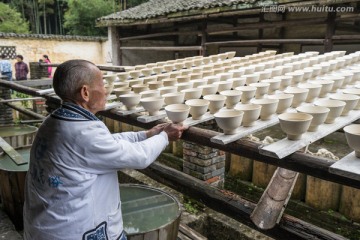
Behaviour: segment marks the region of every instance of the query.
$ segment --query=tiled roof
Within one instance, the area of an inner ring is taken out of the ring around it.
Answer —
[[[70,41],[68,40],[79,41],[106,41],[107,39],[106,37],[102,37],[84,36],[80,36],[62,35],[42,34],[24,34],[10,33],[6,33],[0,32],[0,38],[19,38],[36,39],[40,39],[59,40],[63,40]]]
[[[312,0],[149,0],[149,1],[135,7],[119,12],[108,15],[97,19],[97,26],[101,27],[108,26],[113,26],[130,25],[156,23],[170,21],[180,21],[187,18],[193,17],[197,19],[204,18],[211,16],[215,16],[220,13],[226,13],[228,15],[235,15],[240,14],[246,10],[254,11],[260,13],[262,7],[276,5],[295,5],[299,6],[312,5],[321,5],[340,4],[346,2],[353,2],[357,0],[320,0],[316,1]]]
[[[97,19],[98,26],[106,26],[111,25],[111,21],[115,21],[119,24],[123,23],[124,24],[141,20],[155,18],[162,16],[168,16],[172,14],[182,12],[186,12],[190,15],[194,14],[193,11],[209,10],[215,8],[220,8],[223,10],[234,10],[244,8],[251,8],[255,6],[259,7],[264,4],[275,3],[271,0],[264,0],[266,1],[258,0],[149,0],[149,1],[135,7],[119,12],[106,16]]]

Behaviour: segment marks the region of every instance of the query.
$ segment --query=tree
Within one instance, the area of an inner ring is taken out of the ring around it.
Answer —
[[[64,25],[65,29],[67,29],[69,34],[74,35],[80,35],[95,36],[106,35],[108,29],[104,28],[99,28],[95,27],[95,20],[100,17],[107,15],[113,12],[113,1],[109,0],[89,0],[85,1],[79,0],[68,0],[68,9],[65,13],[64,19],[65,19]]]
[[[29,25],[27,21],[26,21],[22,18],[20,13],[13,8],[12,9],[9,5],[2,3],[0,3],[0,32],[4,32],[23,33],[29,33]]]

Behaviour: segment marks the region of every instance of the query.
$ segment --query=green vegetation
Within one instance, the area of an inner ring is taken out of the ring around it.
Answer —
[[[4,32],[23,33],[29,33],[29,25],[27,21],[26,21],[22,18],[20,13],[15,9],[6,4],[2,3],[0,3],[0,32]]]
[[[197,214],[202,211],[204,210],[204,205],[201,203],[184,195],[184,200],[183,205],[186,211],[192,214]]]
[[[2,0],[0,8],[0,32],[28,33],[30,28],[30,32],[36,34],[58,34],[62,35],[67,34],[86,35],[90,36],[105,35],[108,29],[104,28],[95,28],[95,20],[100,17],[136,6],[149,0]],[[9,16],[12,20],[8,24],[13,23],[9,26],[3,23]],[[12,13],[8,14],[4,12],[3,8],[11,9]],[[26,31],[22,31],[24,23]],[[7,27],[1,27],[3,25]],[[22,30],[20,32],[18,28]]]

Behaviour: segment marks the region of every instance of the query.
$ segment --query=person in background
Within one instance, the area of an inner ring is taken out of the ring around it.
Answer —
[[[0,70],[1,74],[7,76],[8,80],[11,81],[12,81],[12,69],[10,61],[6,58],[5,54],[2,54],[0,57],[1,58],[0,65]]]
[[[158,125],[147,131],[111,133],[103,122],[94,115],[105,108],[107,92],[103,80],[103,75],[97,66],[87,60],[69,60],[59,65],[54,73],[53,84],[55,92],[62,100],[62,106],[56,110],[43,122],[38,131],[30,152],[30,163],[25,185],[24,224],[24,240],[54,240],[73,239],[92,240],[97,239],[120,240],[126,240],[126,234],[123,229],[120,194],[117,171],[124,168],[137,169],[146,168],[154,161],[171,141],[179,139],[186,128],[179,125],[167,123]]]
[[[43,59],[42,59],[44,63],[51,64],[51,62],[48,56],[49,55],[43,55]],[[48,77],[51,78],[52,74],[52,68],[50,65],[48,68]]]
[[[15,64],[15,74],[16,80],[27,80],[27,75],[29,72],[28,65],[24,62],[23,61],[23,56],[21,55],[16,55],[16,58],[17,62]]]

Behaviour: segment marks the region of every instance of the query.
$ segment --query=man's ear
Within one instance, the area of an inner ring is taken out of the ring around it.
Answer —
[[[80,91],[82,99],[86,102],[88,102],[90,98],[90,90],[88,85],[84,85],[81,87],[81,91]]]

